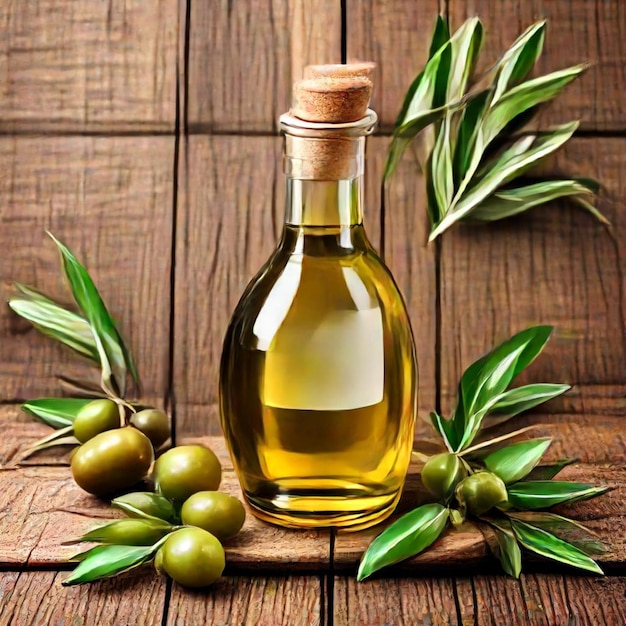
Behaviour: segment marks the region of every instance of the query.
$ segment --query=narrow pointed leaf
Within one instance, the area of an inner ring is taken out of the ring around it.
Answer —
[[[448,450],[453,451],[452,445],[450,441],[450,437],[452,433],[453,424],[435,412],[431,412],[430,415],[431,421],[434,427],[441,436],[443,440],[444,444]]]
[[[607,551],[598,540],[598,534],[577,521],[550,512],[538,511],[522,511],[507,514],[510,518],[519,521],[525,522],[555,535],[573,545],[588,553],[603,553]]]
[[[106,398],[107,396],[99,385],[90,381],[81,380],[61,375],[59,375],[58,378],[60,384],[64,391],[80,398],[87,398],[91,400],[98,398]]]
[[[448,509],[440,504],[433,503],[421,506],[399,518],[377,537],[371,543],[362,557],[356,580],[361,581],[382,568],[414,556],[426,549],[439,537],[446,527],[449,521]]]
[[[449,39],[450,35],[448,25],[446,20],[442,15],[438,15],[436,19],[435,29],[434,29],[429,50],[429,58],[430,60]]]
[[[161,495],[149,492],[133,492],[118,497],[112,500],[111,504],[125,512],[129,517],[138,518],[163,520],[169,522],[174,523],[178,521],[178,517],[175,508],[169,500]]]
[[[114,576],[137,567],[150,560],[155,552],[155,546],[134,546],[104,545],[91,549],[89,553],[80,560],[79,564],[69,577],[61,583],[65,586],[82,584]]]
[[[475,17],[466,20],[450,39],[450,51],[451,57],[446,96],[448,102],[460,101],[465,93],[483,43],[484,29],[479,18]]]
[[[173,526],[161,520],[151,519],[118,519],[93,529],[80,537],[77,542],[96,542],[108,544],[140,546],[151,546],[173,530]]]
[[[521,553],[517,540],[511,528],[511,525],[505,521],[496,521],[490,521],[498,542],[499,552],[498,557],[503,568],[506,573],[515,578],[519,578],[522,566]]]
[[[498,476],[507,484],[520,480],[526,476],[537,464],[551,443],[551,438],[539,438],[520,442],[509,445],[493,452],[484,458],[483,462],[485,467],[490,471]]]
[[[570,503],[598,496],[606,492],[608,488],[595,486],[590,484],[562,481],[540,480],[538,481],[525,481],[516,483],[508,487],[509,503],[516,508],[533,510],[538,509],[545,509],[559,504]]]
[[[10,308],[16,313],[33,324],[41,333],[62,343],[78,353],[95,361],[99,361],[97,349],[89,324],[85,319],[75,313],[64,308],[49,300],[36,300],[28,298],[13,298],[8,303]]]
[[[93,332],[103,371],[103,382],[109,386],[113,385],[123,396],[127,368],[138,385],[138,375],[132,358],[121,337],[113,320],[87,270],[78,261],[68,248],[50,234],[61,254],[66,275],[77,304],[87,319]]]
[[[73,398],[40,398],[29,401],[21,405],[21,409],[54,428],[63,428],[72,425],[77,414],[91,399]]]
[[[581,569],[599,574],[604,574],[596,562],[579,549],[546,531],[521,521],[511,520],[511,525],[517,539],[523,547],[547,558]]]
[[[577,201],[578,196],[591,195],[587,187],[575,180],[551,180],[512,189],[507,189],[497,192],[475,207],[468,217],[473,220],[493,221],[519,214],[537,206],[543,205],[558,199],[569,197]]]
[[[527,481],[550,480],[554,478],[563,468],[577,461],[576,457],[575,458],[562,459],[550,464],[540,465],[536,466],[529,474],[526,478]]]

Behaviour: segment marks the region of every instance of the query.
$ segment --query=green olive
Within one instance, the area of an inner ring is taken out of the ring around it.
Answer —
[[[154,466],[153,476],[156,490],[170,500],[181,504],[191,495],[200,491],[216,491],[221,481],[221,467],[218,459],[210,449],[201,445],[182,445],[169,450],[159,457]]]
[[[237,498],[218,491],[201,491],[190,496],[184,503],[181,510],[181,519],[184,524],[200,527],[217,537],[220,541],[224,541],[236,535],[243,525],[246,515],[244,506]]]
[[[130,424],[145,434],[150,440],[155,448],[160,447],[170,436],[170,428],[169,419],[166,413],[160,410],[152,408],[148,408],[137,412],[130,417]]]
[[[164,574],[165,572],[163,568],[163,553],[161,549],[159,549],[156,554],[153,561],[153,565],[156,572],[160,574]]]
[[[97,541],[101,543],[118,545],[145,546],[153,545],[171,531],[173,527],[168,523],[156,520],[140,519],[129,519],[123,518],[109,523],[101,527],[90,531],[87,536],[83,538],[92,541]]]
[[[505,484],[499,477],[492,473],[487,471],[480,471],[467,477],[457,486],[456,493],[456,497],[462,508],[472,514],[479,516],[490,510],[491,508],[508,500],[508,496]]]
[[[111,400],[107,399],[99,399],[88,403],[79,410],[73,424],[73,432],[75,437],[82,443],[84,443],[100,433],[120,427],[120,414],[117,404]]]
[[[462,462],[457,455],[450,453],[442,453],[433,456],[428,460],[422,469],[421,478],[424,485],[432,494],[438,498],[446,499],[453,495],[456,487],[467,475],[466,470]]]
[[[150,440],[142,433],[133,427],[124,427],[98,434],[80,447],[71,460],[71,470],[75,481],[79,487],[92,494],[101,496],[130,487],[140,481],[146,474],[154,458],[154,453]]]
[[[187,527],[174,532],[167,539],[155,556],[155,564],[169,575],[173,580],[186,587],[205,587],[215,582],[221,575],[225,566],[225,555],[224,550],[218,539],[206,531],[195,527]]]

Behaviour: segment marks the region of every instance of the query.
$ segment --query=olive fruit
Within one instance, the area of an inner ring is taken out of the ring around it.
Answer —
[[[221,492],[213,491],[201,491],[190,496],[184,503],[181,510],[181,518],[183,523],[201,528],[216,536],[220,541],[224,541],[236,535],[243,525],[246,515],[243,505],[237,498]]]
[[[155,560],[155,567],[160,571],[165,571],[173,580],[186,587],[205,587],[216,581],[221,575],[225,566],[225,555],[224,550],[218,539],[208,532],[200,528],[192,527],[186,527],[172,533],[158,551]]]
[[[182,445],[169,450],[158,458],[154,466],[153,476],[156,490],[167,498],[177,503],[181,503],[194,493],[201,491],[216,491],[221,481],[221,467],[218,459],[210,449],[201,445]]]
[[[429,492],[438,498],[446,499],[453,495],[456,487],[467,475],[467,473],[462,461],[457,455],[450,453],[442,453],[433,456],[427,461],[422,469],[421,476],[422,482]]]
[[[149,408],[137,412],[132,415],[129,420],[130,424],[145,434],[150,440],[155,448],[160,447],[170,436],[170,430],[169,419],[166,413],[158,409]]]
[[[172,530],[172,526],[165,522],[157,520],[141,519],[128,519],[124,518],[109,523],[93,530],[83,537],[82,540],[96,541],[101,543],[119,545],[142,546],[147,546],[155,544]]]
[[[150,440],[142,433],[133,427],[125,427],[101,433],[89,440],[78,449],[71,460],[71,470],[75,481],[79,487],[92,494],[100,496],[124,489],[137,483],[145,476],[154,458],[154,452]]]
[[[499,477],[492,473],[487,471],[480,471],[469,476],[459,483],[456,490],[456,497],[462,508],[471,513],[478,516],[483,514],[490,510],[491,508],[508,500],[508,496],[505,484]]]
[[[100,433],[120,427],[120,415],[118,407],[116,403],[109,399],[97,399],[86,404],[79,410],[73,423],[73,431],[74,435],[79,442],[84,443]]]

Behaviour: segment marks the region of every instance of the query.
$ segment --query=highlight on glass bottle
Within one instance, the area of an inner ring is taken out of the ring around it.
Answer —
[[[295,86],[296,104],[279,122],[285,135],[286,212],[282,235],[274,252],[246,289],[233,314],[224,341],[220,377],[220,405],[223,430],[245,497],[258,517],[269,522],[292,527],[336,527],[352,529],[365,528],[387,517],[397,505],[410,460],[417,393],[417,372],[412,334],[404,302],[391,274],[366,237],[362,221],[362,197],[365,137],[374,130],[377,115],[367,108],[372,85],[368,77],[371,64],[308,67],[305,79]]]

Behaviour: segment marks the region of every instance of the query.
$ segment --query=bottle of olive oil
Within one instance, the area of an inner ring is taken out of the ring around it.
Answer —
[[[398,501],[410,459],[416,402],[417,378],[413,339],[404,302],[387,267],[369,243],[361,220],[365,138],[374,128],[378,118],[368,107],[372,84],[367,75],[371,68],[369,64],[308,67],[307,78],[295,86],[296,105],[279,120],[285,136],[285,165],[287,196],[284,228],[276,250],[248,286],[236,308],[225,337],[221,366],[220,395],[222,426],[244,494],[255,513],[263,520],[285,526],[365,528],[390,515]]]

